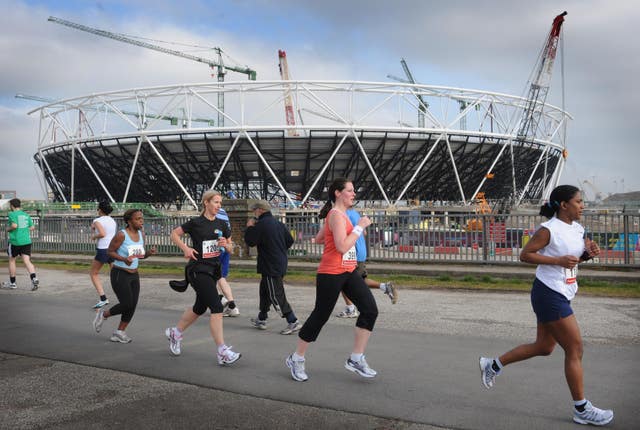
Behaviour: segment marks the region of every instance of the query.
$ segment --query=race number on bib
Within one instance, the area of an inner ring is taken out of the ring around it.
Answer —
[[[353,266],[357,265],[356,254],[356,249],[354,244],[347,252],[342,255],[342,266],[344,267],[349,266]]]
[[[565,283],[569,285],[572,284],[576,283],[578,267],[577,264],[575,267],[571,269],[566,269],[565,267],[564,271]]]
[[[202,242],[202,255],[204,259],[213,258],[220,256],[220,252],[217,240],[206,240]]]
[[[145,255],[145,251],[144,246],[140,245],[129,245],[127,248],[128,252],[128,256],[138,258],[144,257]]]

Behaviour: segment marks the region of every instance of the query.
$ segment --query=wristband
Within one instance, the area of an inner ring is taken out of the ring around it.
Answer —
[[[363,231],[363,227],[359,226],[361,225],[356,225],[352,230],[351,234],[352,233],[356,234],[357,237],[359,237],[362,235]]]
[[[580,257],[581,260],[586,261],[587,261],[593,258],[589,253],[586,249]]]

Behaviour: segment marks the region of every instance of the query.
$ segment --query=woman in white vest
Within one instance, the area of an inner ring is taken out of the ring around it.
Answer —
[[[605,425],[613,419],[613,411],[596,408],[585,397],[584,393],[582,360],[583,346],[579,327],[570,304],[578,289],[577,277],[579,264],[599,254],[599,248],[596,243],[585,237],[584,227],[576,222],[580,219],[584,208],[582,197],[579,189],[570,185],[560,185],[552,191],[549,202],[541,207],[540,214],[550,220],[542,223],[531,239],[522,250],[520,258],[523,262],[537,264],[536,276],[531,292],[531,303],[537,318],[537,335],[534,343],[520,345],[496,358],[481,357],[479,361],[483,386],[490,388],[494,385],[496,376],[500,374],[504,366],[538,356],[549,356],[558,343],[565,352],[564,370],[567,382],[574,402],[573,408],[573,420],[580,424]]]
[[[110,215],[113,209],[109,202],[103,201],[99,203],[97,211],[99,216],[92,221],[91,228],[93,232],[91,240],[97,240],[96,249],[96,254],[90,268],[90,278],[99,296],[99,301],[92,307],[96,310],[110,303],[105,294],[99,274],[104,264],[112,264],[113,260],[108,254],[108,248],[111,241],[116,232],[117,226],[115,221]]]

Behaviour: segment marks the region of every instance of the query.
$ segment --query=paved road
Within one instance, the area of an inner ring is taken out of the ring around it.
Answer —
[[[128,346],[107,341],[117,321],[107,320],[102,333],[96,335],[90,324],[95,293],[86,274],[41,269],[42,288],[33,294],[26,288],[27,278],[19,276],[17,290],[0,290],[0,428],[150,428],[282,428],[427,429],[576,429],[570,418],[571,402],[562,371],[563,354],[559,348],[552,356],[510,366],[498,379],[496,387],[489,392],[480,385],[477,357],[481,354],[496,355],[535,336],[535,324],[527,294],[513,294],[405,290],[396,306],[376,291],[381,313],[367,352],[368,361],[380,374],[373,380],[363,380],[342,368],[351,346],[353,320],[330,319],[317,343],[310,348],[307,358],[308,383],[292,381],[282,359],[295,348],[296,337],[278,335],[285,322],[272,315],[269,330],[260,332],[248,326],[248,318],[257,312],[257,284],[249,282],[232,285],[242,316],[225,319],[225,337],[244,357],[231,368],[217,367],[206,321],[200,321],[187,331],[181,357],[170,356],[163,332],[193,300],[193,292],[175,293],[167,287],[167,278],[143,278],[140,307],[127,333],[135,340]],[[611,428],[628,429],[638,425],[634,413],[640,401],[640,300],[579,297],[573,303],[584,336],[587,395],[598,405],[615,409],[616,417]],[[287,285],[287,293],[296,312],[303,320],[313,307],[314,287]]]

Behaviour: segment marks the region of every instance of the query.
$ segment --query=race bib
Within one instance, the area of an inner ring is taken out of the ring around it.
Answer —
[[[349,267],[357,265],[356,254],[356,249],[354,244],[347,252],[342,255],[342,266],[345,267],[349,266]]]
[[[574,284],[576,283],[578,267],[577,264],[575,267],[571,269],[566,269],[565,267],[564,271],[565,283],[568,285]]]
[[[202,257],[205,259],[218,257],[220,254],[220,252],[217,240],[206,240],[202,242]]]
[[[127,248],[128,252],[128,256],[137,258],[141,258],[145,256],[145,250],[143,245],[129,245]]]

